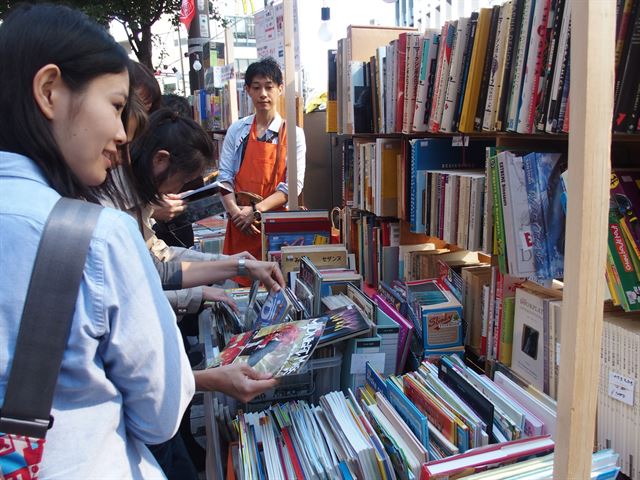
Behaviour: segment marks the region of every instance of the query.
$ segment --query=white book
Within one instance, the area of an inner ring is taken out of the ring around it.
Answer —
[[[496,128],[495,123],[497,115],[502,84],[502,79],[505,66],[506,54],[512,9],[513,2],[510,0],[501,5],[498,21],[495,46],[493,52],[492,65],[488,88],[482,127],[483,131],[495,131]]]
[[[502,207],[502,213],[505,235],[505,244],[508,272],[510,274],[515,275],[515,236],[513,224],[513,217],[509,214],[511,207],[507,193],[506,164],[511,161],[515,155],[509,151],[502,151],[497,155],[498,176],[499,174],[498,185]]]
[[[482,249],[483,212],[485,199],[485,175],[471,177],[470,199],[469,204],[468,249],[474,251]]]
[[[385,132],[388,133],[393,133],[395,128],[396,105],[397,93],[396,67],[397,57],[397,41],[391,41],[387,48],[387,62],[386,97],[387,107],[386,111],[387,121]]]
[[[544,425],[541,434],[550,434],[554,439],[556,428],[556,411],[549,408],[524,389],[508,378],[502,372],[497,371],[494,376],[494,382],[499,386],[510,396],[527,410],[537,417]]]
[[[411,133],[416,100],[416,94],[419,78],[421,64],[421,60],[423,44],[423,39],[422,35],[416,34],[407,34],[407,48],[406,67],[405,86],[403,116],[403,125],[402,132],[406,134]]]
[[[544,347],[545,331],[545,301],[549,298],[518,287],[515,297],[512,360],[511,369],[540,391],[544,391],[544,380],[545,376],[544,365],[544,357],[545,351]]]
[[[537,99],[540,93],[539,89],[540,83],[540,68],[543,68],[543,60],[546,41],[547,24],[549,20],[549,16],[550,0],[536,0],[535,8],[533,14],[529,45],[524,74],[520,109],[518,115],[516,130],[519,133],[529,134],[533,132],[535,116],[533,110],[537,103]]]
[[[461,247],[467,249],[468,245],[469,219],[470,214],[469,209],[470,205],[471,183],[471,177],[467,175],[461,175],[459,178],[459,199],[457,221],[457,239],[456,244]]]
[[[443,111],[440,126],[441,131],[450,133],[453,131],[452,126],[457,103],[463,82],[462,76],[462,61],[463,61],[470,31],[470,17],[463,17],[452,23],[456,26],[456,32],[451,51],[451,61]]]
[[[431,108],[430,116],[427,130],[434,133],[439,131],[444,103],[449,71],[451,47],[451,42],[455,33],[455,27],[451,26],[449,22],[445,22],[442,29],[438,57],[438,63]]]
[[[505,162],[506,190],[506,195],[510,209],[503,212],[504,216],[511,215],[510,224],[512,231],[513,248],[507,248],[510,274],[521,277],[534,276],[536,272],[533,253],[533,246],[526,183],[522,157],[510,154]],[[507,225],[505,220],[505,230]]]
[[[507,131],[516,131],[518,115],[521,100],[522,84],[528,49],[529,42],[528,41],[531,28],[532,18],[532,11],[536,0],[524,0],[524,4],[522,20],[522,25],[516,49],[513,67],[514,71],[513,81],[511,87],[507,115]]]

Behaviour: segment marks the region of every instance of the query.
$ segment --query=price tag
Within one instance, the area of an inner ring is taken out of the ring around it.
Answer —
[[[452,139],[452,146],[455,147],[468,146],[469,142],[469,137],[467,136],[453,136]]]
[[[609,379],[608,392],[609,396],[622,402],[630,406],[634,407],[634,400],[635,380],[614,372],[609,372]]]

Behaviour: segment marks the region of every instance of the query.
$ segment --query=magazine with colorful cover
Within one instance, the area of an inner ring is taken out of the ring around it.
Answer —
[[[348,305],[324,312],[327,317],[328,317],[324,331],[318,345],[324,346],[369,332],[372,327],[370,322],[356,305]]]
[[[219,366],[231,363],[246,363],[261,373],[270,373],[276,378],[294,374],[305,365],[315,349],[323,332],[327,318],[323,317],[278,324],[262,328],[233,337],[220,356]]]
[[[289,313],[292,309],[292,305],[289,297],[284,288],[277,291],[272,290],[267,297],[261,309],[256,322],[256,327],[260,328],[281,323],[288,321],[288,317]]]

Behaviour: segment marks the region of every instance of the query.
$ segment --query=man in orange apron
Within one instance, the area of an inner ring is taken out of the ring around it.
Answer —
[[[259,259],[262,255],[260,230],[257,224],[263,212],[285,209],[288,198],[288,181],[286,173],[286,157],[287,143],[285,123],[278,113],[277,108],[283,89],[282,73],[275,60],[268,58],[250,65],[245,74],[245,89],[252,100],[256,113],[235,122],[227,131],[221,153],[218,180],[231,186],[236,193],[222,198],[229,216],[224,245],[224,254],[232,254],[246,250]],[[298,191],[301,191],[304,179],[306,147],[303,130],[297,127],[297,143],[296,148],[298,171]],[[253,201],[243,200],[252,197],[239,192],[254,194]]]

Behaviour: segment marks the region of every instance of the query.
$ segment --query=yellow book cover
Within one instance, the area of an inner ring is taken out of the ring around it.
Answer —
[[[333,100],[328,100],[326,110],[326,132],[331,133],[336,133],[338,124],[337,118],[337,101]]]
[[[400,141],[396,139],[377,139],[376,152],[376,180],[380,185],[376,185],[377,195],[374,195],[375,203],[375,214],[379,216],[398,217],[398,212],[397,208],[398,202],[398,184],[397,180],[398,172],[398,157],[402,152],[402,146]]]
[[[474,120],[483,72],[484,62],[487,51],[487,45],[491,21],[492,9],[488,8],[484,8],[480,10],[477,28],[472,51],[471,63],[469,69],[462,110],[459,125],[459,132],[470,132],[474,131]]]

